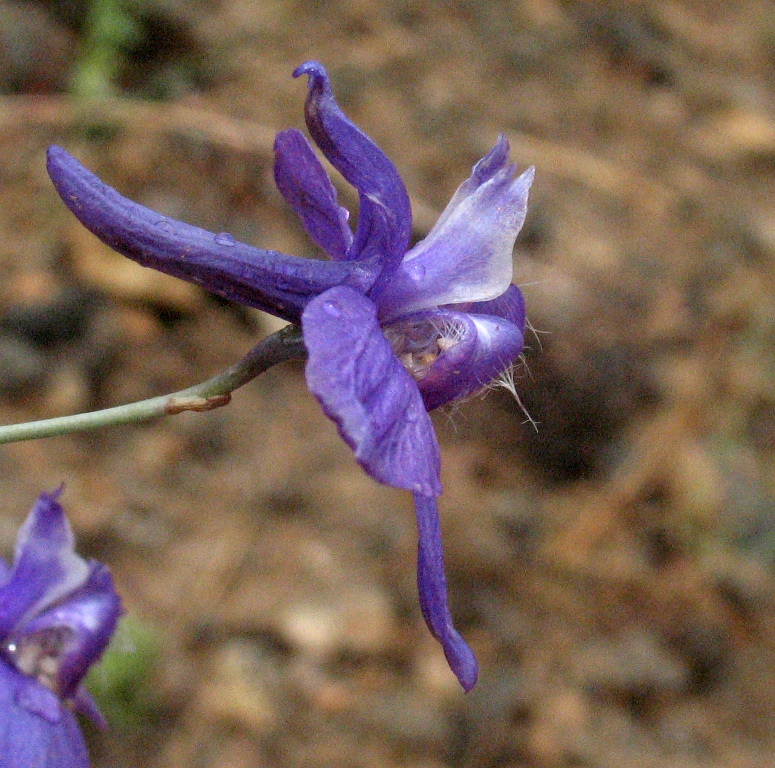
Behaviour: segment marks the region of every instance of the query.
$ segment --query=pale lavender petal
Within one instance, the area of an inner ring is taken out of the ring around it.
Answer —
[[[434,310],[401,317],[386,326],[384,332],[394,351],[415,377],[426,407],[429,411],[447,403],[473,395],[510,367],[523,348],[523,332],[518,326],[500,317],[468,314],[442,310]]]
[[[336,423],[343,438],[353,450],[358,461],[373,478],[389,485],[429,495],[441,494],[439,448],[433,428],[416,384],[395,356],[377,321],[375,304],[352,288],[336,287],[312,300],[301,317],[305,344],[309,354],[306,370],[307,384],[329,417]]]
[[[32,680],[19,673],[0,658],[0,765],[5,768],[89,768],[89,761],[85,742],[72,712],[60,704],[54,695]],[[34,700],[36,694],[29,692],[34,686],[50,696],[49,704],[53,709],[43,706],[45,714],[33,705],[30,709],[24,702]]]
[[[414,498],[418,529],[418,587],[421,609],[427,625],[432,634],[441,644],[450,667],[465,691],[470,691],[476,683],[478,675],[478,665],[475,655],[454,627],[448,604],[441,534],[436,498],[415,493]]]
[[[160,215],[123,197],[104,183],[61,148],[52,145],[48,152],[48,172],[61,198],[84,226],[110,247],[141,264],[199,285],[227,299],[258,308],[296,323],[308,299],[335,285],[350,285],[363,292],[370,289],[382,267],[377,256],[370,262],[330,262],[297,258],[240,243],[227,233],[216,234]]]
[[[375,295],[383,322],[403,314],[444,305],[491,300],[503,294],[511,283],[513,275],[512,253],[515,240],[525,219],[528,195],[535,171],[531,168],[515,179],[513,165],[505,165],[485,182],[475,187],[473,192],[455,196],[440,220],[428,236],[409,252],[391,278]]]
[[[85,583],[89,575],[89,565],[74,552],[74,537],[61,505],[57,502],[59,491],[52,494],[43,493],[40,497],[19,533],[12,577],[0,588],[0,637],[5,638],[20,623],[33,614],[46,608]]]
[[[309,75],[309,90],[305,108],[307,126],[314,140],[329,161],[360,194],[360,210],[356,235],[348,256],[352,259],[363,259],[378,255],[384,268],[377,285],[387,280],[405,254],[410,240],[412,219],[410,201],[404,184],[395,166],[371,139],[344,115],[334,98],[327,72],[319,62],[309,61],[294,70],[294,78],[304,74]]]
[[[92,562],[89,579],[81,588],[68,595],[67,599],[50,608],[24,625],[22,632],[10,638],[16,648],[15,657],[18,667],[34,677],[52,676],[51,668],[56,667],[55,678],[49,681],[64,699],[72,697],[91,666],[98,661],[110,641],[122,611],[121,604],[107,568]],[[31,668],[24,668],[23,658]]]
[[[274,175],[276,184],[285,199],[301,219],[308,234],[333,260],[344,260],[353,238],[348,222],[349,212],[338,204],[336,191],[326,171],[305,136],[294,128],[277,134],[274,145],[275,156]]]

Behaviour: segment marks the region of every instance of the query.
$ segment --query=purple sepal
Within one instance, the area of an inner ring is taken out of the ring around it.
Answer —
[[[448,605],[442,542],[436,498],[415,493],[414,497],[418,531],[418,547],[417,580],[421,610],[430,632],[441,644],[450,667],[466,693],[473,688],[478,678],[478,665],[475,655],[454,627]]]
[[[97,563],[85,561],[75,553],[73,534],[58,499],[61,490],[42,494],[19,533],[13,570],[0,591],[0,614],[3,620],[0,632],[0,668],[13,668],[19,677],[8,678],[16,681],[14,699],[18,707],[56,724],[66,711],[60,701],[72,700],[81,711],[93,717],[99,726],[104,723],[91,698],[79,687],[90,666],[96,662],[108,644],[121,612],[121,604],[107,569]]]
[[[432,425],[415,382],[396,357],[378,323],[375,303],[351,288],[337,287],[310,301],[301,317],[304,339],[309,354],[306,369],[307,385],[320,402],[325,413],[337,424],[340,434],[352,449],[361,466],[376,480],[392,486],[429,495],[441,494],[439,448]]]
[[[327,159],[359,193],[360,207],[357,231],[347,257],[351,259],[366,259],[377,255],[381,257],[382,272],[378,279],[377,286],[387,281],[405,254],[411,237],[412,216],[409,198],[404,184],[395,166],[370,138],[345,116],[335,100],[326,69],[317,61],[309,61],[298,67],[293,74],[295,78],[304,74],[309,75],[308,94],[305,106],[306,122],[311,135]]]
[[[58,668],[58,690],[61,697],[66,699],[74,696],[79,685],[91,666],[100,658],[114,632],[121,612],[120,601],[114,589],[111,577],[107,569],[98,563],[92,563],[89,579],[81,588],[69,594],[66,601],[47,610],[30,621],[23,627],[23,636],[16,641],[21,653],[26,638],[35,642],[39,638],[55,638],[59,643],[57,650]]]
[[[42,493],[21,529],[17,538],[14,566],[10,579],[0,588],[0,638],[8,637],[14,629],[85,583],[89,574],[89,566],[74,552],[74,537],[61,506],[57,501],[60,491],[49,494]]]
[[[308,299],[336,285],[350,285],[363,293],[371,288],[382,267],[376,256],[372,261],[346,262],[319,261],[294,257],[240,243],[227,233],[217,234],[167,218],[124,197],[109,187],[60,147],[53,146],[48,149],[48,172],[62,200],[85,227],[111,248],[143,265],[199,285],[227,299],[263,310],[292,322],[297,322]]]
[[[496,298],[507,290],[513,278],[512,252],[515,240],[525,220],[529,189],[534,175],[533,167],[514,179],[516,166],[502,162],[509,146],[502,137],[491,153],[475,166],[471,176],[458,190],[427,237],[408,252],[388,282],[380,284],[373,294],[380,308],[380,317],[383,322],[400,315],[444,305],[486,301]]]
[[[33,680],[18,672],[0,658],[0,767],[9,768],[89,768],[87,748],[73,713],[58,702],[56,696]],[[50,712],[40,698],[47,694],[51,708]]]
[[[274,175],[276,185],[285,199],[301,219],[305,229],[312,239],[334,260],[345,260],[353,238],[348,222],[349,212],[338,204],[336,191],[326,171],[305,136],[295,129],[290,129],[277,134],[274,145],[275,156]]]

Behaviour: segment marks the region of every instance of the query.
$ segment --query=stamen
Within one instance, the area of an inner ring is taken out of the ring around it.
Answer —
[[[61,694],[58,676],[61,659],[73,639],[73,631],[64,627],[56,627],[26,636],[17,642],[11,642],[6,645],[6,650],[19,671],[33,678],[58,695]]]
[[[439,356],[455,347],[465,332],[461,325],[445,318],[441,323],[434,318],[411,321],[396,322],[384,329],[384,333],[400,361],[416,381],[420,381],[427,375]]]

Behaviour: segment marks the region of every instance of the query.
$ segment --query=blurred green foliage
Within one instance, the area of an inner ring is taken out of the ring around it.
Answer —
[[[159,647],[156,633],[154,628],[130,615],[122,619],[109,647],[99,664],[91,670],[85,683],[112,729],[131,735],[143,731],[152,717],[157,705],[151,693],[151,685],[159,657]]]
[[[128,48],[137,41],[140,34],[140,28],[128,4],[133,0],[90,0],[83,34],[82,53],[79,59],[75,64],[70,89],[75,96],[87,99],[92,99],[114,95],[116,91],[115,80],[124,60]]]

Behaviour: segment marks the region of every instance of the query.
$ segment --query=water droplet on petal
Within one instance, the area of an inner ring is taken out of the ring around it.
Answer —
[[[330,300],[323,302],[322,307],[324,312],[329,315],[333,317],[340,317],[342,314],[342,310],[340,305],[336,302]]]
[[[425,268],[422,264],[416,263],[410,263],[407,267],[408,274],[413,281],[419,282],[423,280],[425,276],[426,272]]]
[[[230,233],[222,232],[215,235],[214,240],[216,244],[227,247],[232,247],[236,245],[236,240]]]
[[[173,232],[173,226],[172,222],[168,219],[162,219],[154,223],[157,227],[165,232]]]

